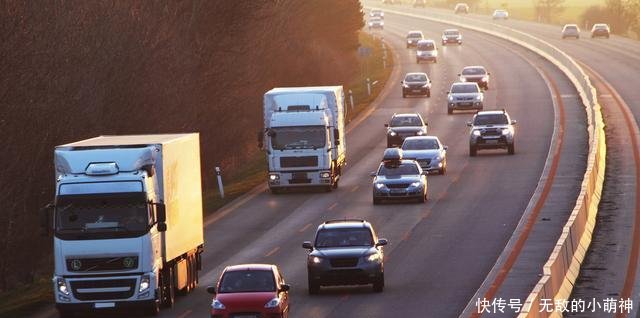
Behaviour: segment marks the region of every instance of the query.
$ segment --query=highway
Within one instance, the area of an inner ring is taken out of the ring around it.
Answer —
[[[444,25],[387,15],[385,30],[379,33],[392,48],[396,64],[388,84],[373,105],[372,111],[349,125],[346,140],[348,147],[348,166],[339,189],[330,193],[302,192],[272,195],[262,185],[205,219],[205,249],[199,287],[186,297],[180,297],[174,308],[162,310],[160,317],[207,317],[212,297],[205,292],[205,286],[214,284],[224,266],[245,263],[274,263],[280,267],[291,287],[292,317],[457,317],[473,296],[495,263],[528,206],[540,179],[549,151],[555,122],[553,97],[543,73],[560,88],[562,94],[574,94],[567,79],[542,59],[510,43],[476,32],[464,31],[464,45],[440,47],[438,64],[416,64],[414,50],[405,49],[404,36],[409,29],[422,29],[427,38],[439,39]],[[301,246],[302,241],[313,239],[315,228],[325,220],[347,218],[364,218],[374,225],[379,236],[389,239],[390,243],[385,249],[386,290],[379,294],[371,292],[370,286],[324,288],[318,296],[307,295],[306,252]],[[386,144],[384,126],[392,113],[420,112],[429,124],[429,134],[437,135],[449,148],[447,175],[429,175],[429,200],[427,204],[409,203],[372,205],[370,172],[376,169]],[[511,156],[504,151],[486,151],[473,158],[468,156],[468,129],[465,123],[473,117],[471,112],[446,115],[446,92],[462,68],[468,65],[484,65],[492,74],[491,88],[485,94],[485,109],[506,108],[513,119],[518,120],[516,154]],[[399,81],[404,74],[413,71],[426,71],[434,83],[431,98],[402,98]],[[565,147],[585,148],[585,138],[580,136],[582,118],[577,115],[567,121]],[[579,113],[580,104],[567,102],[568,114]],[[578,42],[561,44],[577,51],[585,51]],[[37,317],[56,317],[55,311],[49,310]],[[620,94],[640,94],[631,90]],[[600,51],[606,46],[597,44]]]

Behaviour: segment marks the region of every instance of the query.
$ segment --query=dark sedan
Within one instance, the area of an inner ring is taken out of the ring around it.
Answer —
[[[424,96],[431,97],[431,81],[428,77],[426,73],[407,73],[403,81],[401,81],[402,87],[402,94],[403,98],[412,95]]]

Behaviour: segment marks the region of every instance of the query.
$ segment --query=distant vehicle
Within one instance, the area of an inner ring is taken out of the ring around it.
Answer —
[[[447,29],[443,31],[442,38],[442,44],[443,46],[450,43],[461,45],[462,43],[462,36],[461,32],[457,29]]]
[[[266,151],[268,163],[268,186],[274,194],[290,188],[303,187],[322,187],[326,192],[337,188],[346,160],[346,153],[344,109],[344,92],[342,86],[322,86],[320,87],[298,87],[274,88],[264,94],[264,129],[258,133],[258,146]]]
[[[373,205],[379,204],[384,200],[417,200],[422,203],[428,201],[427,176],[420,166],[417,161],[404,159],[402,149],[394,148],[390,148],[385,150],[382,162],[380,164],[377,171],[370,174],[374,178],[372,183],[373,197]]]
[[[414,9],[416,7],[424,7],[422,8],[426,7],[426,0],[414,0],[413,5]]]
[[[452,114],[454,110],[462,109],[463,110],[467,110],[471,109],[482,110],[483,108],[484,95],[478,84],[474,82],[459,82],[457,83],[453,83],[448,93],[448,114]]]
[[[407,40],[406,46],[407,48],[414,47],[417,45],[418,41],[423,40],[424,38],[422,31],[412,30],[414,31],[409,31],[406,37],[406,42]]]
[[[174,306],[177,292],[186,293],[196,288],[204,243],[199,134],[134,135],[130,136],[102,136],[55,147],[55,184],[56,192],[52,215],[42,215],[52,222],[54,234],[53,255],[55,264],[53,283],[55,305],[62,317],[98,315],[102,310],[120,310],[124,308],[143,311],[147,314],[157,315],[161,307]]]
[[[277,265],[261,264],[243,264],[241,265],[229,266],[225,268],[218,281],[217,286],[211,286],[207,288],[207,292],[214,295],[211,305],[211,317],[215,318],[222,317],[289,317],[289,294],[290,286],[285,281]]]
[[[514,127],[516,120],[511,120],[509,115],[504,109],[497,111],[483,111],[479,112],[474,116],[473,121],[466,123],[470,127],[470,142],[469,144],[470,156],[476,156],[478,149],[507,149],[509,154],[512,155],[515,153],[515,139],[514,141],[515,131]]]
[[[370,13],[370,17],[379,17],[383,19],[384,19],[384,12],[380,9],[371,9]]]
[[[610,28],[608,24],[600,23],[596,24],[594,24],[591,31],[591,38],[600,37],[610,38]]]
[[[580,35],[580,31],[579,27],[575,24],[565,24],[563,28],[561,34],[562,39],[572,37],[576,39],[579,39]]]
[[[482,89],[489,90],[490,73],[486,71],[486,69],[482,66],[468,66],[463,68],[462,72],[458,75],[461,82],[474,82],[478,84]]]
[[[422,61],[432,61],[433,63],[437,63],[438,51],[435,41],[431,40],[419,40],[416,45],[416,63],[420,63]]]
[[[393,0],[382,0],[382,4],[395,4],[395,1]]]
[[[507,10],[499,9],[498,9],[494,11],[492,16],[493,20],[506,20],[509,18],[509,14]]]
[[[389,243],[385,238],[378,238],[371,224],[365,220],[353,219],[327,221],[317,227],[314,242],[306,241],[301,246],[309,251],[307,259],[308,281],[308,294],[319,294],[321,286],[342,285],[359,285],[372,284],[373,292],[382,292],[384,288],[384,258],[383,247]]]
[[[468,4],[464,3],[457,3],[454,8],[454,13],[457,14],[468,14],[469,12],[469,8]]]
[[[417,161],[423,171],[431,172],[436,171],[440,174],[445,174],[447,167],[446,152],[448,147],[442,144],[437,136],[417,136],[415,137],[407,137],[402,144],[403,156],[406,159],[412,159]]]
[[[410,95],[417,95],[431,97],[431,81],[426,73],[420,72],[414,72],[412,73],[407,73],[403,81],[401,81],[402,87],[402,93],[403,99]]]
[[[384,21],[382,18],[378,17],[373,17],[369,19],[368,23],[369,29],[384,29]]]
[[[387,147],[389,148],[402,145],[405,138],[411,136],[421,136],[427,134],[427,125],[419,113],[405,113],[403,114],[394,114],[391,119],[389,124],[385,124],[387,131]]]

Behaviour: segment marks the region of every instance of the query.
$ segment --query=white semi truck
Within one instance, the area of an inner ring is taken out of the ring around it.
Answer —
[[[346,163],[345,118],[344,93],[342,86],[324,86],[322,87],[300,87],[274,88],[264,94],[264,130],[259,133],[258,138],[259,146],[266,151],[269,169],[268,184],[273,194],[285,189],[297,187],[321,187],[328,191],[336,188]]]
[[[55,267],[53,282],[56,306],[62,317],[77,312],[95,312],[107,309],[138,308],[155,315],[162,306],[173,306],[176,293],[186,293],[197,286],[203,248],[203,224],[199,137],[198,133],[188,134],[120,136],[103,136],[55,147],[56,198],[44,215],[49,231],[53,225]]]

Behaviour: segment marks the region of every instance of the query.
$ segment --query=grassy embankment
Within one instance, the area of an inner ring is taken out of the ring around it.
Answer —
[[[368,58],[359,58],[363,72],[355,75],[353,81],[344,87],[346,91],[351,89],[354,96],[355,106],[352,110],[348,104],[348,120],[352,119],[365,109],[369,103],[375,99],[390,75],[392,62],[392,55],[389,50],[387,57],[387,68],[383,68],[382,59],[382,49],[380,41],[365,33],[361,33],[359,37],[361,46],[372,47],[372,55]],[[207,214],[213,213],[219,208],[245,193],[266,180],[266,164],[264,155],[260,155],[246,164],[244,169],[229,176],[223,176],[225,187],[225,199],[221,198],[217,189],[205,190],[205,209]],[[42,279],[33,284],[0,294],[0,317],[24,317],[44,306],[52,303],[51,282],[47,279]],[[372,82],[378,81],[372,92],[372,96],[367,96],[365,69]]]

